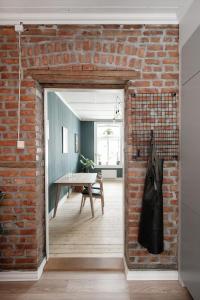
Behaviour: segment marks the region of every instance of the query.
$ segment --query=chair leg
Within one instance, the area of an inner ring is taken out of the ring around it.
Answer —
[[[90,199],[91,210],[92,214],[92,218],[94,218],[94,210],[93,199],[91,185],[90,183],[88,186],[89,195]]]
[[[85,197],[82,195],[81,203],[80,208],[80,214],[82,210],[85,203]]]
[[[104,214],[104,200],[102,196],[101,198],[101,202],[102,214]]]

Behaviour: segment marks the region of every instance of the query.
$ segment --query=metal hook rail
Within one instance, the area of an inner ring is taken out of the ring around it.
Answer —
[[[178,160],[179,155],[179,140],[178,117],[177,111],[178,109],[177,101],[177,97],[176,93],[135,93],[131,95],[132,113],[132,129],[133,151],[133,160],[145,160],[148,158],[150,141],[153,137],[156,149],[156,151],[158,156],[167,160]]]

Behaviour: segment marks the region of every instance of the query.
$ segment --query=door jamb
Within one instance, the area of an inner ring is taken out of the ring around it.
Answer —
[[[49,199],[48,180],[48,147],[49,133],[49,129],[48,110],[48,97],[47,99],[48,90],[46,89],[44,89],[44,135],[45,159],[45,184],[45,232],[46,258],[47,262],[49,258]]]
[[[46,261],[48,261],[49,257],[49,203],[48,178],[48,150],[49,130],[48,109],[48,98],[47,96],[49,91],[58,91],[59,87],[56,90],[56,87],[52,88],[48,88],[44,87],[44,138],[45,146],[44,144],[45,150],[45,232],[46,240],[45,238],[46,252]],[[123,175],[122,173],[123,179],[122,177],[123,189],[122,193],[123,201],[122,213],[123,239],[123,254],[122,258],[125,262],[125,171],[125,118],[125,94],[126,96],[125,90],[126,84],[124,84],[123,87],[124,94],[123,97],[124,100],[123,105],[123,123],[122,127],[123,131],[123,150],[122,148],[123,154],[122,153],[123,163]],[[122,90],[121,86],[117,88]],[[107,88],[105,84],[105,89],[109,89]]]

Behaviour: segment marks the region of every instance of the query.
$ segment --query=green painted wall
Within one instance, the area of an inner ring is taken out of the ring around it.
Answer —
[[[90,159],[94,160],[94,122],[92,121],[81,121],[81,154]]]
[[[75,140],[74,136],[77,132],[80,140],[80,121],[71,111],[60,99],[54,92],[48,92],[48,108],[49,130],[49,138],[48,147],[49,151],[48,156],[48,169],[49,191],[49,212],[54,208],[55,194],[55,186],[53,183],[55,180],[67,173],[72,172],[77,172],[79,164],[79,154],[75,152]],[[62,126],[68,128],[68,132],[69,150],[66,154],[62,153]],[[61,198],[68,190],[66,188],[62,188]]]

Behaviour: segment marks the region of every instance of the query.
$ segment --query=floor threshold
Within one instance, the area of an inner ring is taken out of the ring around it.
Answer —
[[[112,257],[104,258],[106,257],[90,257],[92,258],[84,257],[62,257],[64,258],[58,257],[54,257],[56,258],[51,257],[46,264],[45,269],[45,271],[98,271],[124,271],[124,267],[123,258],[117,257],[116,258]]]

